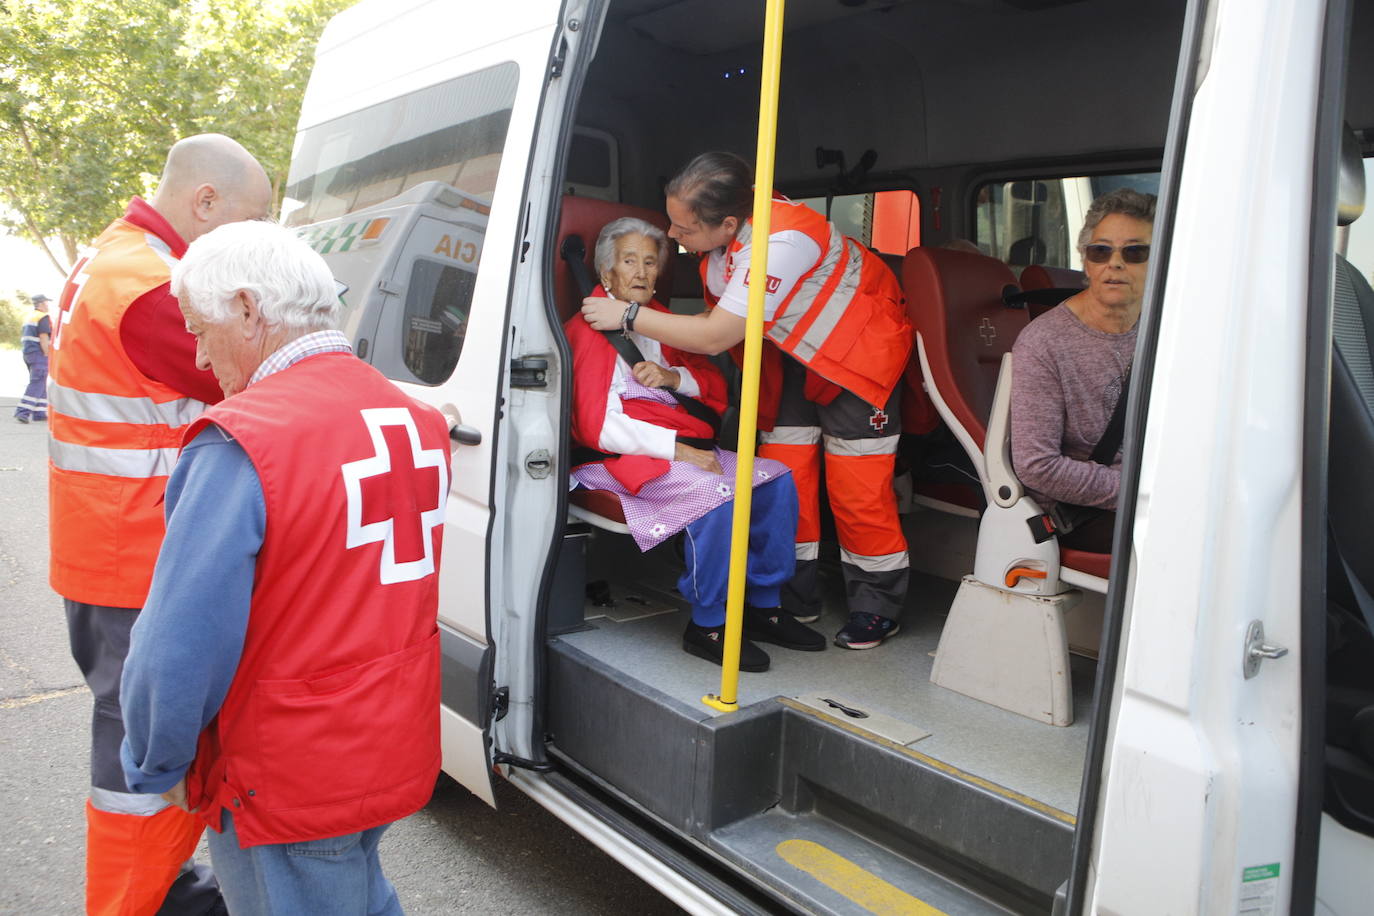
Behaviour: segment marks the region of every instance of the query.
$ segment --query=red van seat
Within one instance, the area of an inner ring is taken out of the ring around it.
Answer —
[[[618,496],[610,491],[579,488],[569,493],[569,500],[584,509],[614,522],[625,523],[624,512]]]
[[[923,342],[935,388],[960,423],[981,450],[1003,354],[1010,351],[1017,336],[1029,321],[1024,310],[1006,308],[1002,300],[1005,288],[1018,289],[1011,269],[995,258],[951,249],[919,247],[911,250],[904,259],[901,278],[909,315]]]
[[[1030,265],[1021,272],[1020,283],[1021,287],[1026,290],[1059,288],[1066,289],[1080,289],[1086,287],[1086,275],[1080,270],[1042,265]]]
[[[639,207],[580,196],[564,196],[554,266],[554,285],[555,301],[561,320],[566,320],[580,307],[582,296],[568,266],[559,253],[563,242],[570,235],[578,235],[583,241],[586,251],[585,261],[591,276],[597,278],[593,263],[596,241],[603,227],[614,220],[623,217],[635,217],[645,220],[666,232],[670,222],[664,213]],[[670,255],[662,265],[656,284],[658,302],[669,305],[674,259],[671,254],[675,247],[670,241]]]
[[[1060,546],[1060,559],[1061,565],[1073,570],[1102,578],[1107,580],[1109,574],[1111,557],[1111,553],[1093,553]]]
[[[554,266],[555,303],[561,320],[565,321],[577,311],[581,303],[582,295],[570,270],[560,254],[563,241],[570,235],[578,235],[583,241],[586,251],[585,261],[591,276],[595,279],[594,258],[595,243],[603,227],[616,219],[627,216],[640,218],[666,231],[670,222],[663,213],[638,207],[581,196],[564,196]],[[570,501],[592,513],[613,522],[624,524],[625,518],[618,496],[606,490],[576,489],[569,494]],[[656,285],[658,292],[656,298],[666,306],[669,302],[674,260],[671,254],[661,266]],[[670,252],[676,248],[670,243]]]

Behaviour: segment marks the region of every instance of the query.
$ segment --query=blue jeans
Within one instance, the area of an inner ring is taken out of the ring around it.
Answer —
[[[229,912],[236,916],[400,916],[403,912],[392,884],[383,876],[377,849],[387,824],[357,833],[307,842],[263,845],[241,850],[230,813],[224,812],[221,833],[207,831],[212,863]]]
[[[795,565],[795,537],[798,513],[797,491],[791,475],[786,474],[765,482],[753,489],[746,571],[746,602],[758,608],[774,608],[780,605],[781,588],[793,577]],[[685,569],[678,582],[678,589],[691,604],[693,624],[708,628],[721,626],[725,622],[734,504],[725,502],[685,527]]]

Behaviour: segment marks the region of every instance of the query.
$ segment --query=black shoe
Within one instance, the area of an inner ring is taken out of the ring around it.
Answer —
[[[683,636],[683,649],[688,653],[708,661],[718,666],[722,664],[724,641],[724,626],[709,628],[699,626],[689,622]],[[766,672],[770,665],[769,656],[761,649],[745,639],[741,642],[740,663],[740,670],[750,672]]]
[[[797,618],[780,608],[762,609],[746,605],[745,611],[744,630],[746,636],[751,639],[801,651],[822,651],[827,644],[823,635],[799,622]]]
[[[16,421],[22,424],[27,424],[31,421],[26,417],[20,416],[15,416]]]
[[[837,633],[834,642],[839,647],[858,650],[875,648],[888,638],[897,634],[900,630],[900,624],[894,620],[870,613],[855,612],[850,614],[849,622]]]

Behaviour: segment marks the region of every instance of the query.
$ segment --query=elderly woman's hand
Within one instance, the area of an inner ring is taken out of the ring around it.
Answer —
[[[632,374],[639,383],[647,387],[677,389],[681,383],[680,374],[675,370],[669,369],[651,361],[646,360],[636,364],[632,369]]]
[[[629,303],[623,302],[606,297],[588,297],[583,300],[581,311],[584,318],[593,329],[600,331],[611,331],[620,329],[622,320]]]
[[[677,442],[675,448],[674,460],[687,462],[715,474],[723,474],[723,469],[713,451],[699,449]]]

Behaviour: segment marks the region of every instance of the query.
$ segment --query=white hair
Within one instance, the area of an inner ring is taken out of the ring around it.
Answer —
[[[322,257],[313,250],[293,231],[273,222],[254,220],[225,224],[196,239],[171,273],[171,293],[195,315],[213,324],[227,320],[233,315],[232,303],[239,292],[250,294],[266,324],[301,333],[337,328],[339,301],[334,278]]]
[[[660,229],[647,221],[634,217],[621,217],[607,224],[602,230],[595,246],[594,264],[599,278],[604,276],[616,262],[617,243],[621,238],[633,234],[640,234],[657,245],[660,271],[665,267],[668,256],[668,243],[665,233]]]

